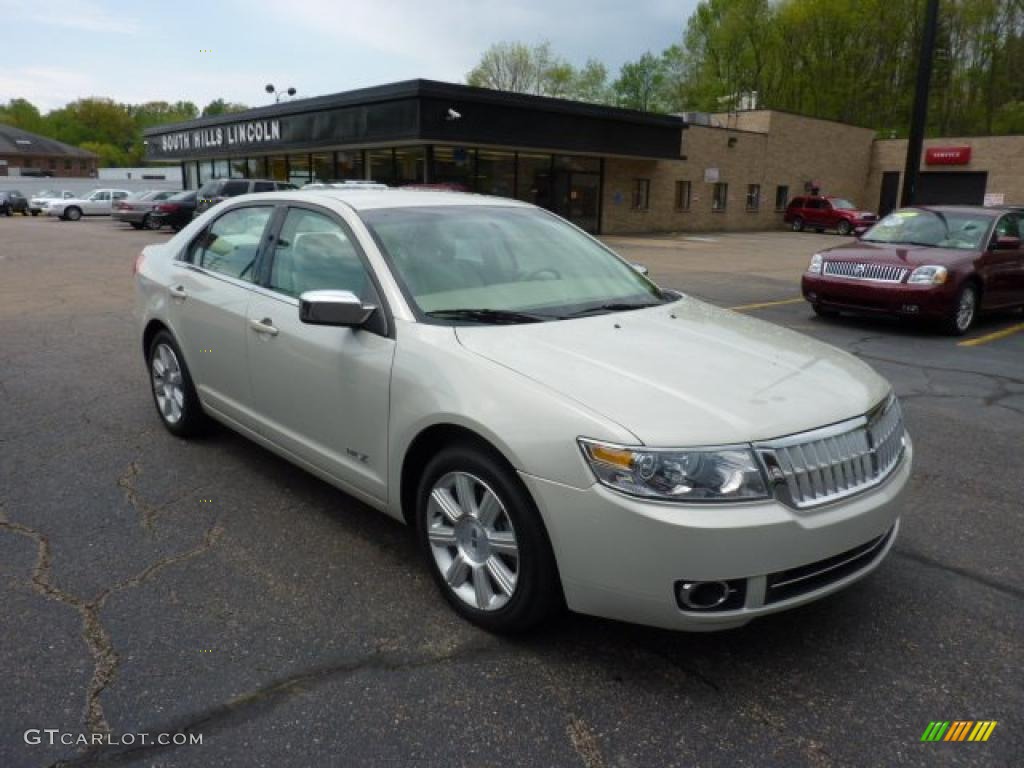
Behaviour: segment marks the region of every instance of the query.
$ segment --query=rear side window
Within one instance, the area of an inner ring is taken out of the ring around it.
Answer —
[[[245,194],[249,191],[249,181],[229,181],[224,184],[222,195],[229,197]]]
[[[231,277],[254,282],[255,263],[264,232],[273,210],[272,206],[254,206],[233,209],[218,218],[193,241],[188,260],[195,265]]]
[[[265,192],[274,191],[274,183],[266,181],[258,181],[254,183],[254,192]]]
[[[221,181],[211,181],[201,186],[197,193],[201,197],[211,197],[217,195],[221,185]]]

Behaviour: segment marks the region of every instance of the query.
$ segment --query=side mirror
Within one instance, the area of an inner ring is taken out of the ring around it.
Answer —
[[[1022,241],[1020,237],[1006,236],[998,236],[993,245],[993,250],[1017,250],[1021,248]]]
[[[630,266],[636,271],[642,275],[646,276],[649,274],[649,270],[645,265],[637,263],[631,263]]]
[[[299,299],[299,313],[300,321],[307,324],[358,328],[363,326],[377,310],[376,306],[362,304],[361,300],[351,291],[335,290],[315,290],[303,293]]]

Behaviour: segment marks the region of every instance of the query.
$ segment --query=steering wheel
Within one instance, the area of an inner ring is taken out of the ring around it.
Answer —
[[[526,281],[531,281],[537,279],[542,279],[541,276],[546,274],[552,277],[543,279],[561,279],[562,277],[561,273],[555,268],[548,267],[535,270],[527,274],[524,279]]]

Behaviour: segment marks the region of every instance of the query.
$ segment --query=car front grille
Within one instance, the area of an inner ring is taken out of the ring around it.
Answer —
[[[902,282],[908,271],[906,268],[878,264],[835,261],[825,261],[823,273],[830,276],[852,279],[896,283]]]
[[[891,528],[888,532],[863,544],[834,556],[813,563],[779,572],[767,574],[764,604],[771,604],[794,598],[827,586],[868,567],[884,551],[895,530]]]
[[[829,427],[776,440],[755,444],[779,499],[797,508],[814,507],[854,494],[878,484],[887,478],[899,463],[905,450],[906,438],[900,406],[894,396],[867,415]]]

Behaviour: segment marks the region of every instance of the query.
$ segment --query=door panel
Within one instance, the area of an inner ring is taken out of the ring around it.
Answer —
[[[337,478],[382,501],[387,501],[387,444],[390,378],[395,341],[365,329],[308,325],[299,321],[298,298],[305,291],[321,289],[351,290],[366,302],[381,305],[350,232],[331,216],[301,208],[291,208],[285,218],[267,272],[268,291],[255,291],[248,310],[247,344],[253,400],[261,422],[260,430],[277,444]]]

